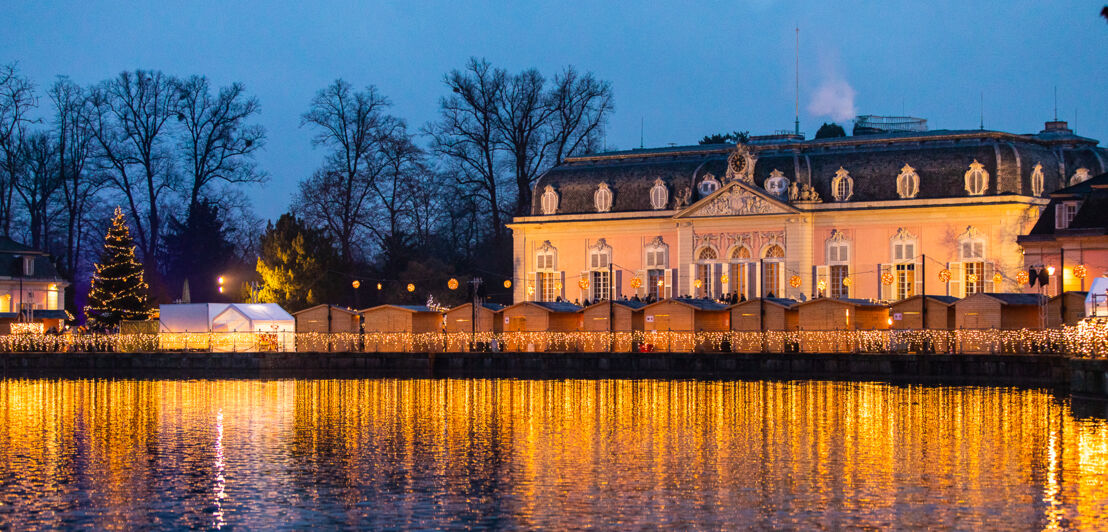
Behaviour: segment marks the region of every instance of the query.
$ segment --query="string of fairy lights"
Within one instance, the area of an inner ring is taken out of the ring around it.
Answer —
[[[608,332],[586,331],[452,332],[421,332],[309,333],[273,332],[119,334],[42,334],[40,329],[0,337],[0,351],[55,351],[74,352],[97,351],[294,351],[413,352],[465,351],[473,341],[489,344],[496,340],[503,351],[599,352],[608,350],[611,343],[618,352],[647,347],[660,351],[808,352],[879,353],[924,352],[942,353],[1059,354],[1085,358],[1108,358],[1108,323],[1087,321],[1077,325],[1051,329],[957,329],[793,331],[632,331]]]

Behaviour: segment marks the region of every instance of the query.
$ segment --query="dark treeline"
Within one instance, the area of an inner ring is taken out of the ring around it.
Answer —
[[[532,186],[541,173],[569,156],[598,150],[614,103],[609,83],[567,67],[548,78],[533,68],[514,74],[474,58],[465,67],[446,74],[437,119],[416,129],[392,113],[389,98],[372,85],[359,89],[340,78],[316,93],[301,116],[301,125],[314,133],[312,144],[323,159],[314,172],[301,178],[286,215],[265,225],[255,217],[245,187],[269,180],[254,158],[265,146],[266,132],[257,122],[261,105],[239,82],[216,88],[202,75],[182,77],[137,69],[86,87],[61,77],[45,88],[22,76],[16,64],[0,68],[0,232],[53,254],[61,274],[76,283],[67,293],[67,308],[77,316],[112,210],[119,204],[127,216],[155,303],[180,299],[185,279],[195,302],[246,299],[252,282],[260,300],[278,302],[293,310],[321,302],[364,306],[381,302],[420,303],[431,293],[448,304],[466,298],[465,282],[472,274],[486,279],[488,295],[505,300],[511,298],[502,281],[511,277],[511,237],[504,225],[514,216],[529,212]],[[457,292],[445,289],[450,276],[464,283]],[[215,278],[225,276],[227,294],[218,295]]]

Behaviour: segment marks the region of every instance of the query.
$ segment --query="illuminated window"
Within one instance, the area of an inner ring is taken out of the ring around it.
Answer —
[[[986,280],[985,263],[985,245],[984,240],[978,237],[967,237],[960,240],[960,256],[963,263],[963,278],[966,295],[983,292]]]
[[[715,249],[710,247],[705,247],[698,253],[697,277],[702,283],[701,287],[694,296],[698,296],[713,297],[712,271],[713,265],[718,260],[718,255]]]
[[[59,310],[58,302],[59,296],[59,291],[56,285],[50,285],[46,293],[47,295],[46,310]]]
[[[768,247],[764,253],[763,284],[764,290],[762,295],[767,298],[771,293],[775,296],[780,296],[781,286],[782,288],[784,249],[780,246],[775,244]]]
[[[589,256],[590,284],[590,298],[594,300],[608,299],[610,295],[611,283],[609,268],[611,261],[612,248],[606,244],[606,240],[602,238],[597,241],[596,245],[590,248]]]
[[[731,253],[731,262],[729,268],[729,284],[734,287],[734,292],[747,296],[747,277],[746,273],[752,256],[750,250],[745,246],[741,245],[734,248]]]
[[[664,281],[665,275],[665,270],[668,266],[668,245],[664,243],[663,239],[659,236],[654,238],[644,249],[644,263],[646,271],[647,289],[648,294],[657,298],[663,297],[664,293],[664,286],[658,287],[658,280]]]
[[[560,280],[561,277],[560,272],[556,271],[556,249],[551,245],[549,241],[545,241],[540,249],[536,252],[536,264],[535,268],[537,277],[537,301],[555,301],[560,295],[561,291],[557,289],[556,285]]]

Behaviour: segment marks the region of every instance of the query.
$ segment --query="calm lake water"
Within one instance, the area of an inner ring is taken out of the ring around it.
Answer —
[[[98,528],[181,527],[293,528],[328,527],[458,528],[480,526],[509,528],[796,527],[1084,528],[1108,528],[1108,424],[1103,417],[1077,418],[1067,400],[1043,391],[1004,388],[897,386],[876,383],[648,381],[384,380],[165,381],[123,380],[0,380],[0,529],[90,526]]]

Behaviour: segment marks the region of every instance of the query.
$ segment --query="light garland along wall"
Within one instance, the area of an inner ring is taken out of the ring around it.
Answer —
[[[467,332],[447,333],[230,333],[92,334],[17,334],[0,336],[0,351],[62,351],[71,352],[104,351],[136,352],[149,351],[269,351],[287,350],[320,351],[320,346],[350,346],[355,352],[435,352],[468,350],[471,340],[487,345],[496,339],[502,351],[605,352],[613,341],[615,351],[625,352],[648,344],[654,351],[759,352],[899,353],[907,352],[1020,354],[1025,353],[1048,353],[1090,358],[1108,358],[1108,323],[1083,323],[1059,329],[978,330],[754,331],[695,332],[689,331],[581,332],[479,332],[474,336]]]

